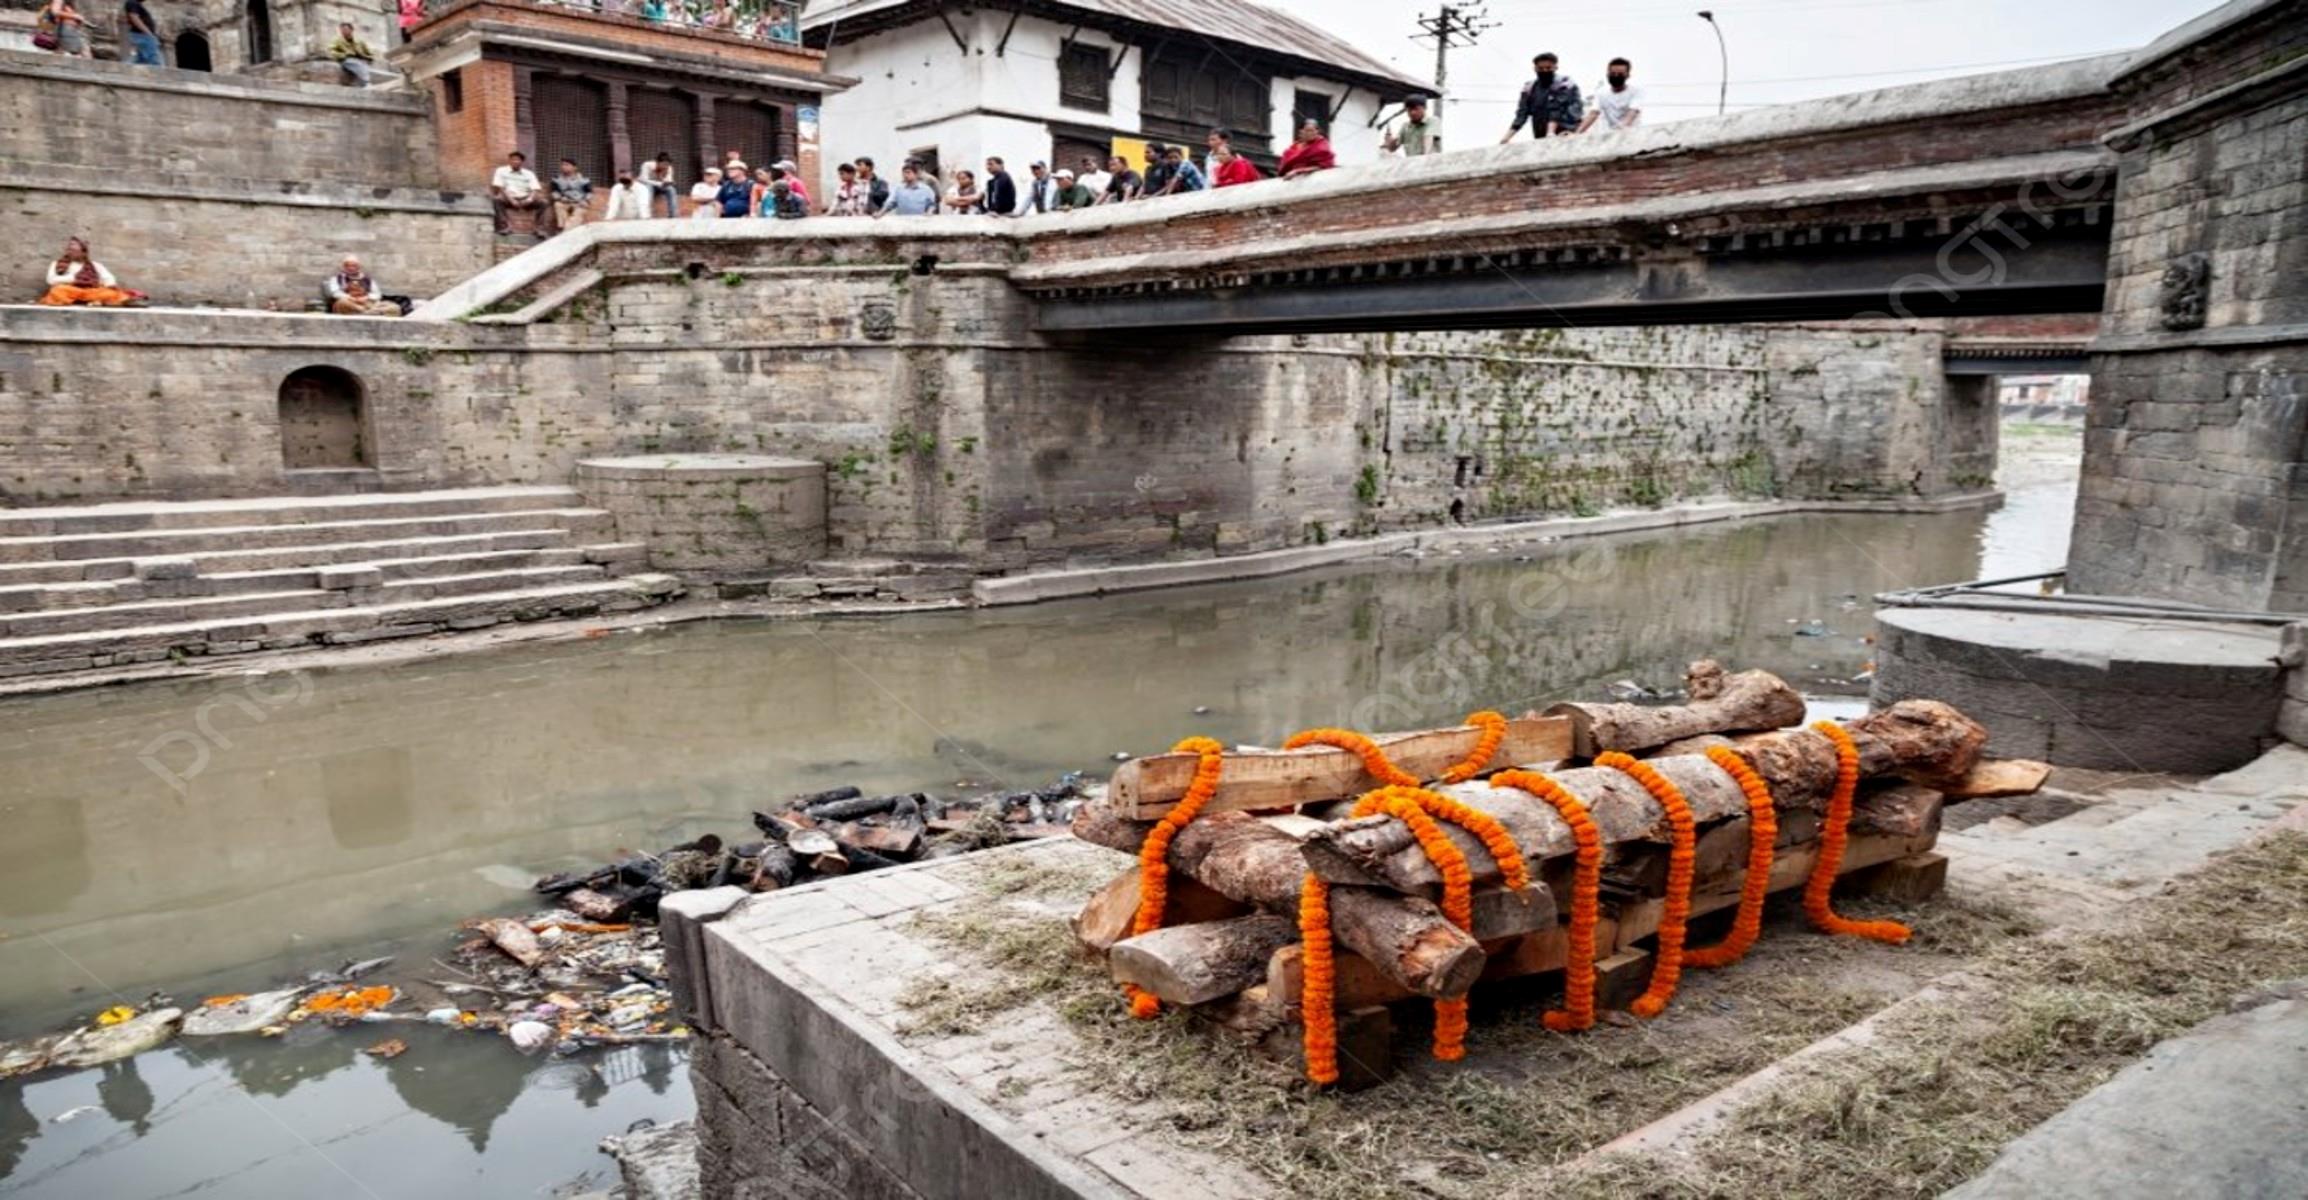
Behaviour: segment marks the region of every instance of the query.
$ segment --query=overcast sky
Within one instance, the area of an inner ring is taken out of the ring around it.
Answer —
[[[1583,90],[1597,85],[1608,58],[1621,55],[1633,61],[1635,82],[1645,88],[1647,115],[1663,120],[1714,113],[1720,62],[1715,36],[1695,12],[1711,6],[1728,47],[1731,110],[2132,49],[2213,7],[2217,0],[1697,0],[1623,0],[1619,4],[1491,0],[1486,7],[1495,24],[1474,48],[1452,51],[1448,92],[1460,102],[1446,117],[1448,127],[1504,130],[1534,53],[1555,51]],[[1366,52],[1431,80],[1435,61],[1432,42],[1415,41],[1417,17],[1438,11],[1438,0],[1261,0],[1346,37]]]

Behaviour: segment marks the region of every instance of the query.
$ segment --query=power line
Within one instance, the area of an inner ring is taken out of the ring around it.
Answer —
[[[1432,41],[1436,49],[1435,87],[1440,93],[1447,83],[1448,55],[1453,48],[1475,46],[1483,34],[1497,27],[1499,22],[1489,17],[1484,4],[1479,2],[1474,4],[1444,5],[1433,15],[1420,14],[1416,22],[1425,32],[1412,38],[1417,41]]]
[[[1924,66],[1845,74],[1736,80],[1743,86],[1753,86],[1876,78],[1914,74],[2076,61],[2118,51],[2058,55],[2035,58]],[[1646,82],[1641,85],[1647,89],[1717,87],[1717,81],[1699,82]],[[1479,85],[1459,93],[1463,98],[1479,91],[1493,90],[1502,95],[1509,93],[1520,94],[1516,88],[1492,85],[1488,90]]]

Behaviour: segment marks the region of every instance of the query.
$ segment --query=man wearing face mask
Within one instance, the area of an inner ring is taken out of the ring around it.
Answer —
[[[1632,66],[1626,58],[1614,58],[1607,66],[1606,84],[1594,94],[1594,103],[1588,110],[1578,129],[1583,133],[1599,124],[1608,131],[1630,130],[1636,127],[1640,120],[1641,93],[1628,82]]]
[[[1550,52],[1537,55],[1534,59],[1534,79],[1523,89],[1512,127],[1500,140],[1501,144],[1509,143],[1528,121],[1532,125],[1534,137],[1560,136],[1577,132],[1581,126],[1583,109],[1578,88],[1567,76],[1559,73],[1557,56]]]

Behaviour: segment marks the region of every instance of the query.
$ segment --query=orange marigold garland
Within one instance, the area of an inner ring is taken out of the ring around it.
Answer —
[[[1686,949],[1683,960],[1687,965],[1704,968],[1731,966],[1744,956],[1759,936],[1764,905],[1769,891],[1769,876],[1774,858],[1777,829],[1774,803],[1768,785],[1736,751],[1724,746],[1708,746],[1704,753],[1737,783],[1748,803],[1750,830],[1748,859],[1739,905],[1731,931],[1723,941],[1712,946]]]
[[[1550,803],[1572,832],[1576,852],[1570,916],[1567,933],[1565,1008],[1543,1014],[1544,1027],[1557,1032],[1576,1032],[1594,1025],[1595,937],[1599,914],[1598,896],[1602,855],[1602,837],[1584,804],[1554,780],[1538,771],[1508,770],[1491,777],[1495,786],[1517,788]]]
[[[1355,803],[1353,816],[1391,815],[1404,823],[1442,876],[1445,891],[1440,908],[1454,925],[1472,932],[1472,872],[1464,854],[1439,827],[1436,817],[1472,832],[1495,858],[1506,886],[1518,889],[1529,885],[1528,865],[1510,836],[1495,818],[1430,790],[1411,785],[1393,785],[1368,792]],[[1334,952],[1329,920],[1327,883],[1309,872],[1303,883],[1300,904],[1303,977],[1301,1003],[1308,1078],[1320,1085],[1337,1081]],[[1435,1001],[1436,1021],[1433,1055],[1447,1062],[1463,1058],[1469,1002],[1461,998]]]
[[[1445,771],[1440,778],[1443,783],[1460,783],[1472,778],[1481,772],[1496,754],[1507,732],[1507,719],[1497,711],[1485,710],[1470,714],[1463,724],[1477,727],[1480,731],[1477,744],[1467,758]]]
[[[1838,917],[1832,910],[1830,897],[1847,845],[1847,832],[1859,775],[1859,758],[1856,745],[1847,730],[1832,721],[1815,722],[1811,728],[1833,743],[1837,758],[1837,776],[1820,840],[1819,856],[1804,888],[1803,907],[1814,927],[1831,934],[1847,934],[1894,944],[1902,944],[1912,935],[1908,926],[1889,920],[1857,921]]]
[[[1615,750],[1596,757],[1595,765],[1618,770],[1636,779],[1665,809],[1673,831],[1664,909],[1657,937],[1657,948],[1651,978],[1645,992],[1629,1006],[1636,1015],[1648,1018],[1661,1014],[1671,1000],[1679,984],[1691,886],[1695,868],[1695,828],[1693,818],[1679,789],[1651,766]]]
[[[1299,909],[1303,975],[1301,1005],[1304,1028],[1303,1047],[1307,1076],[1317,1085],[1327,1085],[1338,1081],[1335,1000],[1334,951],[1328,902],[1329,887],[1326,881],[1310,871],[1304,877]]]
[[[1311,745],[1327,745],[1354,753],[1360,757],[1368,774],[1388,786],[1416,786],[1420,781],[1394,764],[1370,738],[1358,732],[1340,728],[1323,727],[1305,730],[1293,735],[1283,743],[1283,750],[1296,750]]]
[[[1223,762],[1223,745],[1208,737],[1188,737],[1174,746],[1172,751],[1199,755],[1196,772],[1185,795],[1159,820],[1147,836],[1140,850],[1140,901],[1132,923],[1132,937],[1161,928],[1167,901],[1167,854],[1173,838],[1198,815],[1217,790]],[[1124,984],[1133,1016],[1146,1020],[1159,1014],[1159,998],[1133,984]]]

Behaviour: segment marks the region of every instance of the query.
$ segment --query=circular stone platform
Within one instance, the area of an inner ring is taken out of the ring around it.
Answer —
[[[1943,700],[1983,723],[1990,730],[1989,754],[2100,769],[2205,774],[2230,770],[2254,759],[2274,737],[2283,693],[2279,628],[2125,617],[2007,612],[1957,608],[1879,608],[1877,672],[1870,697],[1877,707],[1910,697]]]

